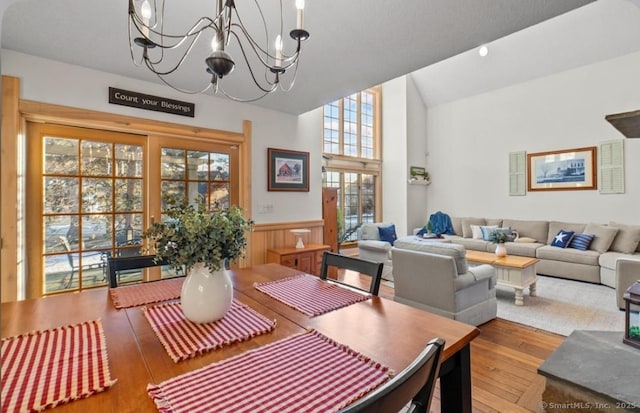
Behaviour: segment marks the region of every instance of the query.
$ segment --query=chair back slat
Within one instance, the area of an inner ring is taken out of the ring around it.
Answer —
[[[428,413],[429,411],[435,385],[439,372],[441,355],[445,343],[443,339],[437,338],[430,341],[425,348],[409,366],[378,388],[374,390],[352,404],[339,411],[339,413],[377,413],[396,412],[400,411],[411,401],[409,412],[422,413]]]
[[[109,282],[110,288],[118,288],[117,273],[121,271],[167,265],[169,264],[165,261],[155,261],[155,255],[142,255],[140,256],[116,257],[109,257],[107,260],[107,267],[109,278]]]
[[[325,252],[323,256],[320,279],[328,279],[329,267],[336,267],[342,269],[352,270],[371,277],[372,278],[369,290],[364,290],[358,286],[350,285],[340,281],[331,279],[335,282],[366,291],[374,295],[378,295],[380,286],[382,273],[384,264],[355,258],[341,255],[329,252]]]

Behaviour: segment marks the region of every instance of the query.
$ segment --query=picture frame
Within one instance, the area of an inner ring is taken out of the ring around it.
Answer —
[[[597,190],[596,149],[595,147],[587,147],[527,154],[527,191],[579,190]]]
[[[268,191],[290,191],[309,192],[309,152],[305,152],[272,148],[268,148]]]

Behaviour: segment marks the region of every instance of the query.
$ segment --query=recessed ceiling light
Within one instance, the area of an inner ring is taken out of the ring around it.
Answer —
[[[479,55],[482,57],[483,57],[487,56],[489,51],[487,46],[486,45],[482,45],[478,50]]]

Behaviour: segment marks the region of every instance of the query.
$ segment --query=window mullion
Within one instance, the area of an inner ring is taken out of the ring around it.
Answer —
[[[362,115],[361,111],[362,103],[362,92],[357,94],[357,132],[357,156],[362,158]]]

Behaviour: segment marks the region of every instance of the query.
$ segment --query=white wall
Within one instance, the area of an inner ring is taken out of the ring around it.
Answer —
[[[610,220],[640,224],[640,139],[626,139],[603,118],[609,114],[640,110],[640,53],[633,54],[579,68],[431,108],[427,112],[427,134],[429,138],[429,169],[432,175],[432,184],[429,188],[429,213],[440,210],[452,216],[474,216],[561,220],[579,222],[606,222]],[[625,164],[626,194],[602,195],[597,190],[530,192],[525,196],[508,196],[508,152],[524,150],[530,153],[590,146],[596,146],[601,142],[615,139],[625,139]]]
[[[252,169],[253,219],[258,223],[321,219],[321,173],[320,169],[321,133],[321,119],[310,124],[299,123],[299,117],[246,104],[238,103],[206,95],[184,95],[165,86],[127,78],[24,54],[9,50],[1,49],[1,74],[21,78],[21,98],[36,101],[176,123],[230,131],[241,132],[243,119],[252,121]],[[310,152],[310,192],[267,192],[267,151],[268,147],[305,151]],[[195,103],[195,117],[191,118],[110,104],[108,102],[108,86]],[[257,203],[273,205],[273,213],[258,214]],[[302,115],[300,119],[305,119],[307,115]]]
[[[407,235],[407,163],[406,159],[407,147],[407,86],[406,77],[403,76],[382,84],[382,159],[383,215],[382,221],[395,224],[398,236]]]
[[[407,138],[406,156],[407,162],[407,173],[405,179],[409,176],[409,170],[410,166],[424,167],[429,173],[430,169],[428,163],[428,148],[426,124],[426,107],[419,92],[416,87],[411,75],[407,75]],[[407,200],[406,208],[407,212],[407,229],[410,234],[412,229],[421,227],[426,224],[428,217],[428,203],[429,187],[418,185],[408,185]]]

